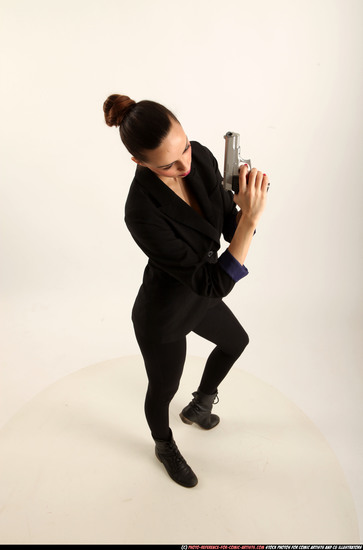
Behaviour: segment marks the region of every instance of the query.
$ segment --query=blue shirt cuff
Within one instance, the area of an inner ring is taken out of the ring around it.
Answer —
[[[227,249],[219,258],[219,263],[223,270],[236,282],[237,282],[244,277],[249,273],[247,268],[243,265],[241,265]]]

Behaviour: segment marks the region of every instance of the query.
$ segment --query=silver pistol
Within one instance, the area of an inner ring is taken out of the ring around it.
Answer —
[[[240,154],[240,134],[228,131],[224,137],[225,141],[224,175],[222,183],[223,188],[227,191],[231,190],[238,194],[239,188],[239,169],[242,164],[248,164],[251,171],[251,160],[243,159]]]

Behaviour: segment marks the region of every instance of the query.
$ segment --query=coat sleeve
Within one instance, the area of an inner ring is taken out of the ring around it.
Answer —
[[[211,263],[207,252],[203,257],[199,257],[195,250],[182,239],[177,236],[165,220],[161,218],[150,221],[142,217],[140,211],[125,216],[125,222],[133,238],[140,248],[148,257],[151,265],[170,275],[181,283],[189,287],[192,291],[201,296],[213,298],[223,298],[229,294],[237,281],[248,273],[247,269],[239,264],[227,250],[220,257],[215,263]]]

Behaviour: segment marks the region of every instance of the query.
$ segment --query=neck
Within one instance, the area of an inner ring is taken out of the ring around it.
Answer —
[[[183,179],[184,178],[176,178],[172,177],[158,176],[161,181],[171,188],[174,188],[182,183]]]

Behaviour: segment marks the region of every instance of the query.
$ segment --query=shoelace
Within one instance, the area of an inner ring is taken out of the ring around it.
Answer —
[[[193,408],[198,412],[199,410],[200,412],[200,406],[199,408],[200,403],[194,399],[192,403]],[[219,398],[217,393],[216,395],[213,404],[214,405],[218,404],[219,402]],[[199,394],[196,393],[192,395],[195,397]]]
[[[177,467],[184,466],[186,465],[186,461],[185,460],[181,454],[175,443],[171,443],[169,447],[172,452],[172,458]]]

